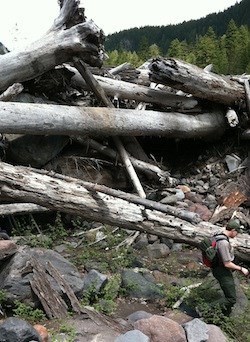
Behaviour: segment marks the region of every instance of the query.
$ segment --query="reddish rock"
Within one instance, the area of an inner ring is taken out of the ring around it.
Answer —
[[[218,326],[210,324],[208,324],[208,337],[209,337],[207,342],[219,341],[222,342],[228,342],[228,340],[222,331]]]
[[[202,196],[196,193],[192,192],[189,192],[185,193],[185,198],[193,202],[194,203],[202,203],[204,199]]]
[[[209,221],[212,216],[212,213],[206,206],[199,203],[195,203],[189,207],[189,211],[191,211],[198,214],[203,221]]]
[[[189,192],[191,192],[191,190],[188,186],[184,185],[178,185],[177,188],[181,189],[183,192],[185,194]]]
[[[9,240],[0,240],[0,260],[3,260],[11,256],[17,252],[17,246],[13,241]]]
[[[185,332],[183,327],[176,322],[168,318],[163,316],[154,315],[149,318],[140,320],[135,322],[134,328],[139,330],[149,337],[151,342],[187,342]]]
[[[48,332],[47,328],[42,325],[38,324],[36,324],[33,326],[40,336],[41,336],[42,342],[48,342],[49,338]]]

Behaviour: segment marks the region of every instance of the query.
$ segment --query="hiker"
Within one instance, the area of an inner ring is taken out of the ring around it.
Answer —
[[[212,273],[219,283],[225,297],[221,302],[222,311],[224,315],[229,316],[236,301],[236,290],[232,271],[236,270],[242,272],[246,277],[249,273],[249,270],[234,263],[234,257],[233,248],[230,243],[229,238],[235,238],[241,231],[240,223],[237,220],[231,219],[227,224],[223,232],[219,234],[219,236],[224,235],[227,237],[224,239],[220,239],[217,243],[218,256],[218,260],[217,264],[212,267]]]

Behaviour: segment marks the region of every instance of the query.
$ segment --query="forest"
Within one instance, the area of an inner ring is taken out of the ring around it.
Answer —
[[[249,2],[243,0],[242,2],[219,14],[212,14],[202,19],[173,26],[159,27],[152,27],[148,26],[140,29],[135,28],[117,33],[107,37],[105,45],[109,58],[105,63],[110,66],[118,65],[125,62],[130,62],[135,68],[139,66],[149,59],[159,56],[168,57],[174,57],[203,68],[209,64],[213,64],[213,71],[220,74],[241,74],[250,72],[250,34],[249,30],[250,24],[244,13],[249,13]],[[163,30],[169,30],[164,33]]]
[[[250,21],[248,13],[250,13],[250,2],[247,0],[241,0],[241,1],[230,7],[222,12],[210,14],[203,18],[196,20],[185,21],[179,24],[163,26],[150,26],[138,27],[125,30],[107,36],[105,42],[105,50],[110,51],[117,49],[124,49],[128,51],[138,51],[145,37],[147,37],[149,46],[155,44],[159,47],[163,54],[166,54],[171,42],[176,38],[181,41],[186,40],[188,43],[196,41],[197,37],[205,35],[205,34],[211,26],[217,36],[222,36],[226,31],[230,20],[233,19],[235,23],[238,27],[245,25],[250,29]]]

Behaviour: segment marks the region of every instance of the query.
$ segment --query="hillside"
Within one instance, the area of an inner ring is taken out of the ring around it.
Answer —
[[[185,40],[188,42],[194,41],[195,37],[205,34],[209,27],[213,27],[215,33],[219,36],[223,35],[227,28],[229,22],[232,18],[237,26],[246,25],[250,28],[250,18],[248,14],[250,11],[250,4],[249,0],[242,0],[242,1],[222,12],[211,14],[198,20],[193,20],[176,25],[160,26],[147,26],[139,28],[132,28],[128,30],[124,30],[107,36],[105,43],[105,50],[110,51],[121,48],[131,51],[138,51],[141,43],[146,36],[149,45],[157,44],[163,53],[166,53],[172,40],[178,38],[180,41]]]

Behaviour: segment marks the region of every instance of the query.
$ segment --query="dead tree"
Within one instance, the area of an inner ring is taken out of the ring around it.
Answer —
[[[208,222],[201,222],[194,224],[175,216],[161,212],[162,211],[146,208],[144,205],[133,203],[120,197],[108,195],[100,191],[86,189],[85,182],[69,177],[51,176],[26,167],[10,165],[2,162],[0,165],[0,184],[1,196],[17,202],[28,202],[37,204],[53,210],[70,213],[74,215],[78,215],[87,219],[109,224],[129,229],[165,237],[192,245],[197,245],[200,240],[205,236],[209,236],[213,233],[218,230],[218,227]],[[248,234],[241,234],[235,242],[235,247],[237,255],[244,260],[250,260],[250,248]]]
[[[104,77],[96,75],[94,76],[102,87],[107,95],[112,97],[116,96],[120,99],[128,99],[143,102],[150,103],[154,103],[173,108],[173,109],[177,109],[180,111],[191,110],[198,105],[198,101],[192,97],[183,96],[168,92],[164,90],[152,89],[146,86],[140,85],[119,80],[112,79],[108,77]],[[89,90],[88,85],[84,81],[78,71],[74,68],[67,66],[68,69],[74,73],[74,74],[71,80],[72,85],[77,89],[81,90]]]
[[[208,100],[228,106],[233,106],[240,103],[245,100],[245,92],[244,85],[237,79],[219,75],[205,70],[180,60],[171,58],[167,59],[161,58],[157,58],[152,60],[149,66],[150,72],[150,79],[154,82],[166,85],[181,90],[186,93],[191,94],[195,97]]]
[[[15,50],[0,56],[0,72],[1,76],[0,83],[0,90],[3,91],[13,84],[32,79],[52,69],[56,66],[66,62],[70,62],[74,56],[78,56],[87,63],[93,66],[101,66],[104,58],[103,44],[104,38],[102,30],[91,20],[85,21],[84,13],[78,7],[79,0],[65,0],[58,17],[49,31],[40,39],[25,48],[23,51]],[[72,17],[75,20],[72,22]]]
[[[94,136],[98,135],[105,136],[129,135],[136,136],[167,136],[170,138],[205,138],[203,137],[217,138],[223,134],[226,128],[225,113],[220,110],[215,110],[195,115],[173,112],[168,113],[149,110],[144,111],[129,109],[124,109],[97,107],[84,107],[57,105],[25,103],[4,102],[0,102],[1,129],[1,133],[34,134],[46,134],[71,135],[75,136],[88,134]]]

